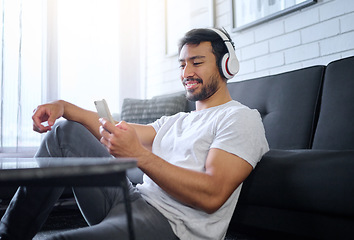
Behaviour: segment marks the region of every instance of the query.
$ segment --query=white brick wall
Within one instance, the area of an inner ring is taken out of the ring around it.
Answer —
[[[229,32],[236,45],[236,53],[240,61],[240,72],[232,81],[242,80],[296,69],[313,65],[326,64],[334,60],[354,55],[354,0],[320,0],[314,5],[281,17],[244,30],[239,32],[232,32],[232,23],[231,0],[214,0],[215,12],[215,26],[220,27],[225,27]],[[146,11],[148,28],[147,32],[146,71],[144,82],[146,89],[145,97],[149,97],[183,90],[179,79],[178,56],[165,56],[164,8],[163,0],[150,0]],[[180,23],[183,24],[183,18]]]

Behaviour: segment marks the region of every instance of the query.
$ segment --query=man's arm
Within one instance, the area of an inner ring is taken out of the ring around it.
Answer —
[[[219,149],[210,149],[207,159],[205,173],[193,171],[170,164],[164,160],[149,152],[145,152],[139,159],[138,166],[163,189],[172,196],[182,202],[192,207],[200,209],[208,213],[212,213],[219,209],[227,200],[236,188],[245,180],[252,170],[252,166],[244,160],[235,155],[231,154]]]
[[[41,105],[36,108],[32,117],[33,121],[33,130],[41,133],[49,131],[52,127],[58,118],[63,117],[69,120],[75,121],[80,123],[84,125],[91,133],[99,139],[101,138],[99,131],[100,124],[98,120],[99,118],[97,113],[92,111],[86,110],[63,100],[59,100],[51,103]],[[48,126],[43,126],[42,123],[48,121]]]
[[[210,149],[206,162],[206,169],[205,173],[190,170],[173,165],[155,155],[145,147],[141,145],[137,134],[134,128],[124,122],[120,124],[114,129],[111,124],[106,121],[102,121],[102,126],[100,130],[102,137],[101,141],[114,156],[129,157],[135,157],[138,161],[138,167],[150,177],[156,183],[169,194],[183,203],[192,207],[200,209],[208,213],[213,213],[223,205],[233,192],[246,178],[252,170],[252,166],[244,160],[235,155],[229,153],[219,149]],[[108,132],[104,129],[108,129],[111,133]],[[153,127],[149,126],[153,131]]]
[[[92,111],[86,110],[68,102],[62,100],[58,100],[51,103],[41,105],[36,108],[32,117],[33,121],[33,130],[41,133],[49,131],[55,122],[58,118],[63,117],[68,120],[79,122],[83,125],[98,139],[102,137],[99,132],[99,128],[101,125],[99,121],[99,117],[97,113]],[[155,136],[155,131],[152,127],[144,125],[138,124],[129,124],[134,128],[138,134],[138,137],[141,142],[146,148],[151,149],[152,143]],[[47,126],[42,125],[42,123],[47,121],[48,122]]]

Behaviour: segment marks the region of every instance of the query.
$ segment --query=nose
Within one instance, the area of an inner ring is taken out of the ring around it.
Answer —
[[[189,65],[191,64],[186,64],[183,69],[182,72],[182,77],[185,78],[190,78],[194,76],[195,74],[193,66]]]

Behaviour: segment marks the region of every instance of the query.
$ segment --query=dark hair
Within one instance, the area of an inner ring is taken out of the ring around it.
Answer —
[[[223,40],[216,32],[211,29],[205,28],[196,28],[198,29],[193,29],[187,32],[184,37],[180,40],[178,47],[179,54],[181,50],[184,45],[189,44],[194,45],[198,45],[202,42],[211,42],[213,54],[215,55],[216,59],[216,63],[219,69],[221,76],[223,76],[223,74],[221,68],[221,60],[224,55],[228,52],[227,48]],[[232,42],[231,38],[227,32],[223,29],[217,29],[223,32],[229,39],[233,47],[234,47],[234,43]]]

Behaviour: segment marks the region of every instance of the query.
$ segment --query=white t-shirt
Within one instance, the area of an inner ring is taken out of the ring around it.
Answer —
[[[261,158],[263,154],[269,150],[265,135],[264,129],[260,115],[257,110],[252,110],[236,101],[231,101],[222,105],[198,111],[187,113],[181,113],[171,116],[162,118],[151,124],[156,131],[156,135],[153,144],[152,152],[163,159],[175,165],[201,172],[205,172],[205,164],[209,149],[216,148],[223,150],[241,157],[255,167]],[[144,173],[144,183],[137,186],[142,195],[145,200],[160,211],[168,220],[173,230],[178,237],[183,240],[190,240],[223,239],[225,235],[239,196],[242,184],[238,187],[222,207],[212,214],[208,214],[203,211],[189,207],[174,199],[163,190]]]

